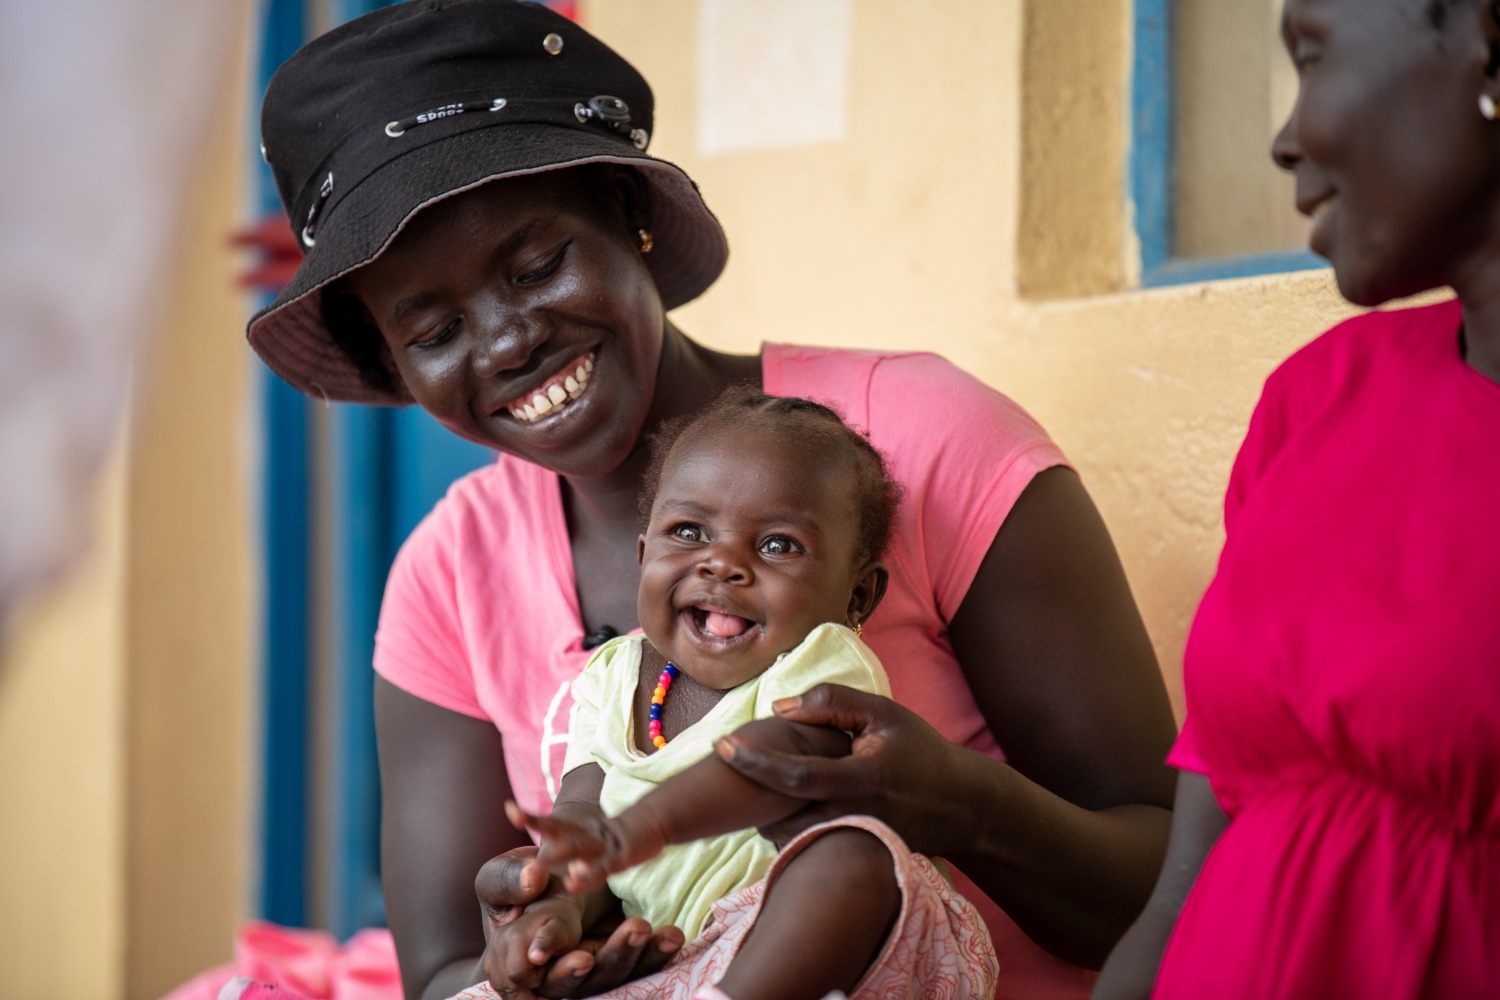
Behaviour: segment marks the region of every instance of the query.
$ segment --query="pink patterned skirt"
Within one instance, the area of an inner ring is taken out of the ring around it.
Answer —
[[[715,903],[708,927],[659,972],[599,995],[602,1000],[686,1000],[711,994],[753,926],[767,892],[787,862],[821,834],[840,828],[859,828],[877,837],[890,851],[902,900],[901,908],[885,946],[849,1000],[987,1000],[994,995],[999,964],[985,924],[972,904],[952,888],[926,857],[912,853],[898,835],[885,824],[868,816],[850,816],[807,829],[782,850],[764,879]],[[499,995],[485,982],[463,991],[451,1000],[498,1000]]]

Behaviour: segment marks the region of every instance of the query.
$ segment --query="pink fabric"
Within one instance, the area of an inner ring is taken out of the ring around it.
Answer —
[[[1185,668],[1190,722],[1170,760],[1206,773],[1231,820],[1188,897],[1159,974],[1157,998],[1500,997],[1500,530],[1500,388],[1467,366],[1460,355],[1461,308],[1450,302],[1421,309],[1367,315],[1337,327],[1290,359],[1269,381],[1235,466],[1226,503],[1227,542],[1189,638]]]
[[[903,903],[885,946],[848,1000],[988,1000],[994,993],[998,964],[981,916],[972,904],[948,885],[925,857],[910,852],[898,836],[884,824],[867,816],[854,816],[815,826],[791,841],[774,862],[765,879],[718,902],[706,931],[684,947],[668,966],[657,973],[598,996],[595,1000],[690,1000],[704,995],[723,977],[753,925],[766,896],[786,864],[819,835],[835,828],[859,828],[876,835],[891,851]],[[499,1000],[499,994],[484,982],[457,995],[451,1000]]]
[[[236,935],[233,962],[203,973],[169,993],[163,1000],[216,1000],[223,985],[237,975],[278,986],[312,1000],[403,1000],[392,940],[387,930],[370,929],[357,932],[342,947],[326,932],[295,929],[264,922],[243,925]]]
[[[523,808],[545,812],[557,790],[570,724],[569,684],[584,665],[576,586],[557,475],[504,455],[495,464],[461,479],[411,536],[397,557],[388,581],[376,643],[375,667],[382,677],[411,694],[452,711],[493,721],[501,732],[511,786]],[[980,714],[947,638],[947,626],[1013,503],[1036,473],[1067,461],[1041,428],[1015,404],[935,355],[878,353],[766,345],[762,355],[764,387],[769,393],[807,396],[831,403],[854,425],[866,430],[909,492],[889,559],[891,586],[863,636],[887,666],[895,699],[916,711],[952,740],[1000,759],[1002,753]],[[966,879],[960,881],[987,918],[1006,972],[1000,996],[1036,999],[1086,996],[1090,978],[1039,949]]]

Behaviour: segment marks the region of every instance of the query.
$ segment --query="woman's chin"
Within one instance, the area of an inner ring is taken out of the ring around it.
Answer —
[[[1426,279],[1413,276],[1396,276],[1349,267],[1342,267],[1335,261],[1333,265],[1336,283],[1340,293],[1348,302],[1359,307],[1371,309],[1434,289],[1445,284],[1439,278]]]

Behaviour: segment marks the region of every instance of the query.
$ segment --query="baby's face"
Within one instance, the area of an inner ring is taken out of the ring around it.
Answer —
[[[853,564],[858,532],[854,517],[856,480],[849,463],[805,442],[782,440],[762,426],[706,428],[677,443],[666,461],[647,528],[640,541],[642,575],[638,601],[639,621],[652,644],[699,684],[725,690],[759,675],[781,654],[798,645],[818,623],[846,621],[859,568]]]

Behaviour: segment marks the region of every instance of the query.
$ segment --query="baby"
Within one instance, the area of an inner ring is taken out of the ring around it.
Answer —
[[[816,1000],[837,989],[861,996],[989,997],[998,966],[981,918],[921,856],[911,854],[893,832],[871,817],[851,817],[805,831],[781,851],[755,831],[788,817],[805,804],[744,780],[712,752],[714,741],[749,723],[762,730],[756,740],[791,752],[841,756],[851,750],[848,733],[776,719],[770,705],[827,680],[889,695],[885,672],[858,634],[884,594],[888,572],[881,562],[901,495],[877,451],[830,410],[814,402],[736,389],[692,420],[666,429],[656,440],[642,504],[638,614],[645,636],[620,636],[600,648],[573,686],[577,712],[560,791],[550,816],[527,815],[510,802],[510,818],[542,835],[540,858],[563,876],[566,893],[541,900],[496,933],[510,982],[491,981],[497,990],[533,987],[551,956],[569,949],[618,898],[626,914],[684,930],[690,942],[663,971],[610,992],[607,997],[731,998],[735,1000]]]

